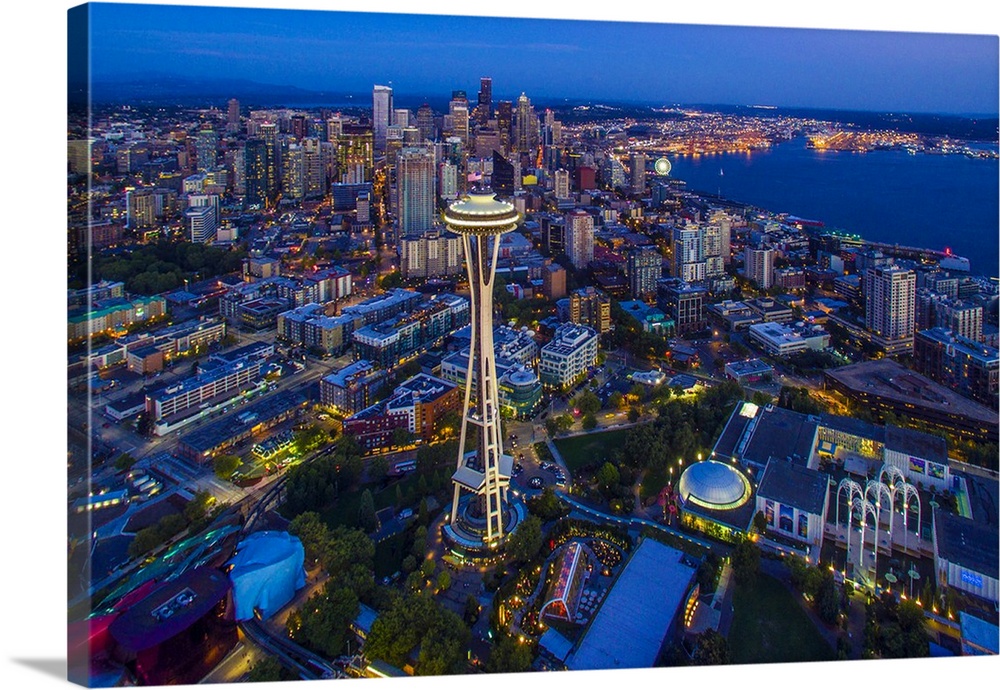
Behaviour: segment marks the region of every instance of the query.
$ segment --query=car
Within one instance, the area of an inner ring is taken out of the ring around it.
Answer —
[[[529,486],[536,489],[542,488],[544,484],[544,480],[540,477],[535,476],[529,480]]]

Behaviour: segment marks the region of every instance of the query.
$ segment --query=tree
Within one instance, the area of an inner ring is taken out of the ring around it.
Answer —
[[[133,559],[143,555],[163,543],[164,538],[155,525],[140,530],[129,544],[127,551],[129,558]]]
[[[745,584],[754,585],[759,571],[760,559],[760,548],[750,540],[742,540],[733,550],[731,555],[733,572],[737,581]]]
[[[419,644],[420,649],[415,670],[418,675],[461,673],[466,667],[465,649],[469,639],[469,630],[458,615],[440,606],[431,597],[420,594],[409,594],[403,597],[396,597],[380,614],[373,625],[365,644],[366,656],[380,659],[401,668],[410,654]]]
[[[183,512],[183,517],[188,524],[195,523],[203,519],[207,516],[209,508],[216,500],[210,492],[206,491],[198,491],[194,496],[185,506]]]
[[[241,459],[236,455],[224,454],[216,457],[213,462],[213,468],[215,473],[220,479],[229,480],[240,466],[242,463]]]
[[[525,562],[537,555],[543,544],[542,522],[537,516],[531,515],[522,522],[508,539],[507,552],[515,562]]]
[[[620,480],[620,474],[617,468],[611,462],[605,462],[595,474],[595,478],[603,494],[608,495],[612,489],[618,485]]]
[[[330,436],[320,425],[313,424],[295,433],[293,440],[294,449],[298,455],[303,455],[322,446],[330,441]]]
[[[763,511],[757,511],[753,518],[753,524],[754,528],[758,533],[763,535],[766,531],[767,525],[767,520]]]
[[[588,390],[581,395],[576,401],[576,407],[584,414],[596,414],[601,408],[601,403],[599,398],[593,392]]]
[[[371,532],[375,530],[377,526],[377,520],[373,497],[370,489],[365,489],[362,495],[359,510],[359,524],[365,532]]]
[[[400,271],[396,270],[383,276],[379,281],[380,287],[384,290],[389,290],[395,288],[401,287],[403,282]]]
[[[620,391],[615,391],[608,397],[608,406],[613,409],[624,409],[626,403],[624,395]]]
[[[530,512],[545,521],[556,519],[568,514],[569,510],[559,499],[551,487],[545,487],[540,495],[527,499],[527,505]]]
[[[694,665],[715,665],[732,663],[728,641],[722,635],[715,630],[711,628],[697,636],[697,647],[692,660]]]
[[[466,600],[463,618],[464,622],[470,627],[475,624],[478,619],[480,612],[480,605],[474,596],[469,595]]]
[[[385,477],[389,468],[389,459],[384,455],[376,455],[369,460],[368,469],[368,477],[372,480],[379,480]]]
[[[296,614],[289,617],[286,623],[289,635],[297,642],[329,658],[338,656],[346,652],[346,644],[351,634],[349,628],[350,624],[358,614],[359,608],[358,596],[350,588],[340,586],[332,577],[321,592],[314,594]]]
[[[485,670],[490,673],[509,673],[524,672],[530,670],[532,659],[531,651],[529,646],[519,642],[511,636],[502,634],[493,646],[486,663]]]
[[[412,444],[414,440],[414,434],[406,428],[398,427],[391,433],[391,446],[398,448],[403,448]]]
[[[589,431],[597,427],[598,422],[594,414],[588,413],[583,417],[582,422],[582,428]]]
[[[122,472],[126,472],[132,468],[132,467],[137,461],[133,456],[128,453],[121,453],[115,461],[114,466],[117,471]]]
[[[629,409],[627,417],[629,421],[633,423],[637,421],[640,417],[640,411],[634,406]]]
[[[251,666],[247,676],[248,682],[275,682],[283,680],[282,673],[282,667],[277,658],[271,655],[266,656]]]
[[[448,570],[442,570],[439,574],[437,580],[437,587],[439,591],[445,591],[449,589],[451,585],[451,576]]]
[[[835,581],[833,573],[828,570],[823,570],[816,597],[816,603],[817,611],[821,619],[830,624],[835,623],[840,612],[840,607],[841,597]]]
[[[438,432],[445,438],[453,438],[457,436],[460,431],[462,418],[459,412],[455,410],[448,410],[438,419]]]
[[[289,525],[289,532],[300,540],[305,550],[306,557],[311,560],[319,559],[325,554],[330,538],[330,530],[321,519],[318,513],[310,511],[296,516]]]

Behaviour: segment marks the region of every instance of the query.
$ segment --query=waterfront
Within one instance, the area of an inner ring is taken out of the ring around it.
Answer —
[[[672,176],[687,182],[691,189],[721,194],[727,198],[768,209],[824,222],[827,226],[862,235],[865,239],[935,249],[950,248],[954,253],[970,258],[973,272],[996,276],[999,253],[998,159],[975,159],[960,155],[910,154],[903,150],[854,153],[808,149],[802,137],[767,149],[754,152],[672,158]]]

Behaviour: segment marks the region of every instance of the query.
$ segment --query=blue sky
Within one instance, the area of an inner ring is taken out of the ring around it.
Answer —
[[[997,36],[650,24],[557,20],[456,17],[203,7],[95,4],[92,13],[94,79],[146,71],[245,79],[322,90],[366,91],[375,83],[392,82],[397,93],[440,97],[460,88],[475,96],[480,76],[493,76],[495,98],[511,98],[523,91],[536,98],[599,98],[689,103],[725,103],[953,113],[996,113],[998,97],[998,41]]]

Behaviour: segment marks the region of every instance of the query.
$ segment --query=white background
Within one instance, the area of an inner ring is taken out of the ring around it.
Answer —
[[[65,683],[65,397],[65,76],[66,10],[74,4],[52,0],[28,0],[7,6],[3,22],[2,153],[0,200],[3,208],[0,271],[4,281],[0,311],[3,355],[0,359],[0,460],[2,488],[0,626],[3,641],[2,688],[57,688]],[[882,3],[851,0],[837,3],[745,1],[582,3],[577,0],[511,0],[461,5],[434,0],[419,3],[377,0],[362,3],[339,0],[242,1],[238,2],[160,2],[166,4],[249,6],[589,19],[991,34],[998,34],[998,12],[989,1],[956,0],[940,3]],[[531,673],[513,677],[485,676],[398,681],[399,687],[456,689],[471,681],[493,689],[510,680],[532,690],[550,682],[579,684],[586,688],[612,685],[713,685],[842,688],[854,686],[915,689],[935,686],[952,690],[995,684],[1000,674],[1000,658],[867,662],[603,672],[552,676]],[[288,684],[266,684],[260,689],[287,688]]]

